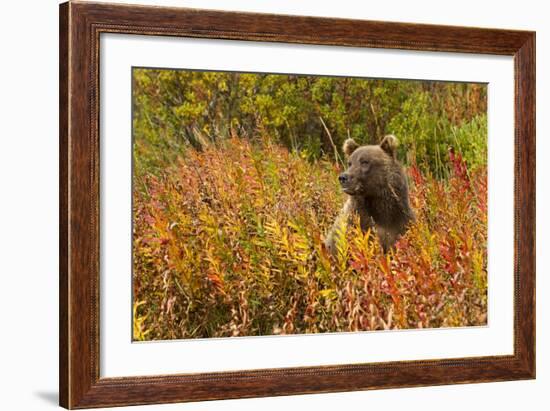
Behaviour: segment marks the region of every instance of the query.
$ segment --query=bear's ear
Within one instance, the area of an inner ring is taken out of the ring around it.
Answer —
[[[388,154],[393,158],[397,157],[396,156],[396,150],[398,146],[399,143],[397,138],[393,135],[386,135],[380,144],[380,147]]]
[[[345,154],[345,155],[349,157],[359,146],[353,139],[349,138],[344,142],[343,147],[343,151]]]

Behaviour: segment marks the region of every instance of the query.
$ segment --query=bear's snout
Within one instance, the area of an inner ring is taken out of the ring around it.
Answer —
[[[339,175],[338,179],[341,185],[342,184],[346,184],[349,180],[349,176],[345,173],[343,173]]]

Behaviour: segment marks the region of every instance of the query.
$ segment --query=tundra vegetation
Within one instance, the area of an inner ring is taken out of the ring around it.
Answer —
[[[487,318],[487,86],[478,84],[284,75],[201,72],[135,68],[133,72],[133,336],[135,340],[194,338],[486,325]],[[342,141],[352,136],[359,144],[374,144],[390,132],[400,139],[397,156],[408,172],[411,206],[417,218],[392,251],[384,255],[374,233],[361,231],[356,223],[343,228],[333,256],[323,245],[324,237],[346,199],[337,180],[343,169]]]

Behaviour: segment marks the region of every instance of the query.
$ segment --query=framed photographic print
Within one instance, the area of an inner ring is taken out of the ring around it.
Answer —
[[[69,409],[524,379],[535,378],[535,36],[534,32],[78,2],[60,5],[60,404]]]

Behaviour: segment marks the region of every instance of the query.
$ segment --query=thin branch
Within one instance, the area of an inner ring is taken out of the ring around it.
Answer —
[[[338,151],[337,147],[334,143],[332,136],[329,130],[321,116],[319,116],[319,118],[329,138],[331,145],[333,146],[335,158],[336,162],[338,163],[339,162],[345,169],[345,164],[341,158]]]

